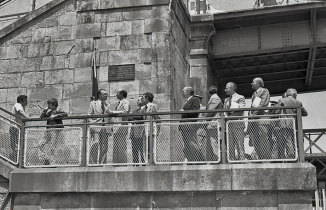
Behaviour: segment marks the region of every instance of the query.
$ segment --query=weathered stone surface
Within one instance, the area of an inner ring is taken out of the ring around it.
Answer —
[[[170,27],[169,19],[146,19],[145,22],[145,27],[144,32],[147,33],[153,32],[168,31]]]
[[[76,98],[87,97],[89,100],[89,98],[91,95],[92,88],[92,84],[90,83],[77,83],[72,85],[64,85],[65,89],[64,92],[66,98],[72,97],[70,98]]]
[[[12,88],[19,87],[21,79],[21,75],[19,74],[2,74],[0,77],[0,88]]]
[[[132,21],[132,34],[143,34],[144,32],[144,27],[145,21],[143,20],[134,20],[136,21]]]
[[[124,21],[120,22],[113,22],[107,23],[107,28],[106,35],[108,36],[127,35],[131,35],[132,27],[132,21]]]
[[[117,22],[122,21],[122,10],[116,9],[118,10],[103,11],[105,12],[100,11],[99,13],[95,14],[95,22],[101,22],[99,23],[108,22]]]
[[[28,49],[27,53],[27,57],[38,57],[45,56],[49,55],[50,45],[50,43],[46,42],[48,43],[32,43],[28,45],[27,49]]]
[[[86,68],[76,68],[74,71],[74,82],[91,82],[91,78],[92,68],[90,67]]]
[[[58,42],[51,42],[51,45],[49,54],[52,55],[66,55],[74,53],[75,45],[75,41],[60,41]]]
[[[79,53],[74,56],[75,58],[74,63],[74,67],[76,68],[91,67],[92,65],[92,53]]]
[[[44,28],[38,28],[34,30],[32,36],[32,42],[43,42],[47,41],[46,38],[46,29]]]
[[[9,88],[8,91],[7,101],[10,102],[15,103],[17,100],[17,96],[22,95],[27,95],[27,88]]]
[[[151,48],[152,44],[152,35],[150,34],[139,34],[139,35],[121,36],[121,48],[122,50],[135,49],[147,48]]]
[[[169,33],[165,32],[156,32],[152,33],[152,35],[153,45],[156,47],[169,47],[171,42],[170,39],[171,39]]]
[[[10,59],[22,57],[22,55],[20,49],[20,45],[15,45],[11,46],[5,47],[0,47],[0,55],[2,59]]]
[[[75,38],[74,36],[73,29],[71,26],[58,26],[56,27],[46,28],[46,36],[50,36],[52,41],[61,40],[71,40]]]
[[[120,48],[120,37],[118,36],[115,36],[111,37],[107,37],[101,38],[97,40],[97,50],[102,51],[119,50]]]
[[[101,82],[108,82],[108,68],[107,66],[105,67],[100,67],[98,71],[98,81]]]
[[[0,103],[6,102],[7,101],[7,97],[8,89],[0,89]]]
[[[123,19],[126,20],[148,19],[159,18],[168,18],[170,13],[168,7],[169,6],[161,6],[157,7],[150,7],[138,9],[133,8],[124,10],[123,13]]]
[[[84,13],[77,13],[77,23],[80,24],[87,24],[94,23],[95,21],[95,13],[94,11],[90,12],[91,11]]]
[[[47,57],[43,57],[42,64],[41,62],[40,70],[48,70],[57,69],[61,69],[65,68],[65,57],[63,56],[45,56]]]
[[[40,58],[27,58],[23,60],[20,60],[20,65],[22,65],[22,67],[21,71],[24,72],[34,71],[38,71],[40,70],[41,62],[42,64],[42,59]]]
[[[100,61],[99,66],[100,64],[100,67],[108,66],[108,52],[100,52],[99,55]]]
[[[44,82],[44,73],[42,72],[30,72],[26,73],[23,73],[22,76],[21,85],[22,87],[36,85],[45,83]]]
[[[141,50],[121,50],[119,51],[110,51],[108,54],[108,61],[110,65],[128,64],[132,64],[141,63]]]
[[[93,48],[93,38],[89,38],[85,39],[76,39],[75,43],[76,43],[75,51],[78,53],[83,53],[92,52]]]
[[[152,68],[154,68],[154,66],[150,64],[136,64],[135,67],[135,76],[136,80],[142,80],[150,78],[152,73]]]
[[[45,71],[45,84],[56,84],[69,83],[73,83],[73,72],[75,71],[71,70],[57,70],[55,71]]]
[[[82,24],[78,25],[76,33],[76,37],[77,39],[86,38],[100,37],[101,35],[101,24],[99,23],[94,23],[92,24]]]
[[[71,114],[86,114],[88,113],[89,105],[90,100],[89,97],[87,98],[78,98],[72,99],[70,110],[71,110]],[[90,94],[89,95],[90,97]]]
[[[59,25],[69,26],[74,25],[76,25],[77,22],[76,17],[76,12],[67,12],[62,15],[60,16],[59,17],[58,21]]]
[[[139,81],[135,80],[136,81],[130,81],[112,82],[110,84],[110,93],[109,91],[110,96],[116,96],[117,93],[121,90],[126,90],[128,93],[128,95],[138,95],[139,93]]]
[[[54,98],[61,99],[62,97],[62,86],[56,85],[47,85],[43,87],[37,87],[37,86],[29,88],[27,91],[27,97],[36,101],[40,101],[47,100],[50,98]]]
[[[157,56],[154,53],[152,48],[145,48],[147,49],[142,49],[141,51],[141,55],[142,63],[150,64],[151,63],[155,60],[153,59]]]

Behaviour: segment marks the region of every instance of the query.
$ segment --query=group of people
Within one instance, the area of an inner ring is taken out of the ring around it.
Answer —
[[[269,119],[265,115],[280,114],[296,114],[297,110],[285,108],[288,106],[294,106],[301,107],[302,116],[307,116],[308,114],[300,101],[296,99],[297,95],[297,91],[292,88],[288,88],[281,99],[274,106],[280,108],[270,111],[259,109],[248,112],[248,116],[252,116],[248,123],[243,122],[229,123],[228,136],[229,160],[243,160],[252,156],[246,156],[244,142],[245,136],[249,135],[249,146],[253,146],[258,159],[273,159],[272,152],[275,147],[277,151],[277,158],[281,159],[290,158],[294,158],[295,153],[294,142],[294,124],[290,123],[286,120],[279,122],[272,126],[268,120],[265,122],[256,119]],[[183,137],[184,145],[184,154],[188,161],[208,160],[206,161],[217,160],[212,151],[214,151],[213,145],[218,145],[210,133],[216,134],[217,130],[205,129],[198,129],[193,125],[186,126],[182,125],[179,129]],[[245,97],[237,93],[237,85],[233,82],[226,83],[225,91],[228,96],[223,103],[217,93],[217,87],[213,86],[209,87],[208,91],[210,98],[207,103],[206,110],[213,110],[221,108],[232,110],[227,112],[217,113],[211,112],[200,115],[196,113],[187,114],[183,114],[181,118],[217,117],[222,114],[233,119],[238,120],[244,119],[244,117],[235,118],[238,116],[244,116],[244,111],[238,110],[240,108],[244,108],[246,105]],[[254,92],[251,99],[251,107],[256,108],[267,107],[271,105],[270,100],[270,94],[268,89],[264,88],[264,82],[262,78],[258,77],[253,79],[251,85]],[[182,92],[187,101],[182,110],[200,110],[200,98],[195,96],[193,88],[189,87],[185,87]],[[198,135],[206,135],[209,137],[204,139],[198,137]],[[205,150],[206,155],[201,152]],[[194,150],[197,155],[194,157]]]
[[[149,134],[145,131],[142,120],[148,120],[148,115],[142,115],[130,117],[112,117],[94,118],[90,117],[91,129],[90,135],[95,143],[90,147],[89,163],[107,163],[107,158],[109,138],[113,137],[113,163],[127,163],[127,137],[129,132],[132,148],[132,157],[134,163],[142,163],[145,161],[144,152],[144,140]],[[259,123],[257,120],[249,123],[231,123],[228,130],[229,158],[232,160],[242,160],[245,158],[244,141],[245,135],[249,135],[250,140],[249,145],[254,147],[259,159],[270,159],[273,146],[275,146],[275,142],[271,137],[269,131],[272,129],[269,124]],[[219,143],[217,126],[211,121],[208,126],[204,127],[199,126],[194,123],[180,123],[179,129],[184,145],[183,153],[186,161],[218,161],[219,152],[218,151]],[[225,91],[228,96],[223,103],[221,99],[218,95],[218,89],[214,85],[208,88],[209,99],[207,105],[204,109],[212,112],[200,114],[196,113],[187,113],[181,114],[181,122],[197,122],[199,117],[205,117],[205,121],[209,122],[209,118],[218,117],[222,114],[226,116],[240,116],[232,119],[243,119],[244,112],[238,109],[246,107],[245,97],[237,93],[237,86],[233,81],[226,84]],[[137,103],[138,108],[130,113],[130,103],[127,99],[127,91],[121,89],[116,95],[119,102],[112,111],[107,101],[108,97],[108,93],[104,88],[97,91],[97,99],[90,102],[88,115],[101,115],[131,113],[146,113],[157,112],[159,109],[157,104],[153,103],[154,96],[151,92],[147,92],[139,96]],[[251,107],[257,108],[270,106],[270,95],[268,89],[264,88],[264,82],[262,78],[257,77],[252,81],[251,85],[254,91],[251,100]],[[47,101],[48,107],[44,109],[40,117],[47,118],[47,125],[52,128],[62,128],[62,118],[69,115],[58,108],[58,101],[54,98]],[[296,114],[296,109],[287,109],[281,108],[287,106],[298,106],[302,107],[302,115],[306,117],[307,113],[300,101],[296,99],[297,93],[295,89],[288,89],[284,95],[275,106],[281,107],[272,113]],[[279,133],[287,133],[288,135],[278,134],[276,144],[279,158],[284,158],[293,153],[293,145],[286,140],[292,137],[293,127],[289,126],[280,126]],[[185,87],[182,91],[182,95],[186,100],[182,110],[186,111],[202,109],[200,99],[194,92],[193,87]],[[21,95],[17,97],[17,102],[12,109],[12,113],[18,116],[15,120],[17,123],[21,123],[21,118],[28,118],[25,109],[27,102],[27,96]],[[18,131],[13,129],[10,132],[13,155],[17,158]],[[266,114],[266,110],[261,109],[252,111],[247,115],[252,116],[257,116],[256,119],[263,118]],[[120,122],[116,129],[112,126],[106,126],[104,125],[114,120]],[[45,138],[44,145],[53,139],[50,132]],[[133,127],[128,132],[128,121],[135,121]],[[213,112],[214,110],[223,108],[231,111],[225,112]],[[158,115],[154,115],[154,119],[160,118]],[[193,118],[188,121],[187,118]]]

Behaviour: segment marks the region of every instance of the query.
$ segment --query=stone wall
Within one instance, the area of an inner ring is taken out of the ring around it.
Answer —
[[[46,101],[53,97],[59,99],[59,106],[71,114],[83,114],[87,113],[92,87],[91,77],[93,56],[95,56],[99,84],[99,88],[105,88],[109,93],[109,101],[112,109],[116,106],[117,100],[115,96],[118,90],[127,89],[133,110],[138,95],[147,91],[154,92],[154,100],[159,106],[162,111],[181,107],[182,102],[179,98],[182,87],[187,83],[189,64],[188,40],[189,22],[182,19],[185,14],[184,8],[176,7],[178,1],[173,1],[173,12],[170,11],[170,1],[151,1],[139,0],[136,4],[133,0],[119,1],[72,0],[66,1],[56,0],[50,5],[46,5],[42,14],[31,14],[20,20],[21,24],[14,23],[0,31],[0,107],[10,110],[19,94],[26,94],[29,98],[27,111],[33,117],[39,116],[42,107],[46,107]],[[108,65],[135,64],[135,81],[113,82],[108,82]]]

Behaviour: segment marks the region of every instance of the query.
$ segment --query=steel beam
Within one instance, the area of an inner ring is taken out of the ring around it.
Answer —
[[[308,87],[311,85],[312,81],[313,74],[315,61],[316,57],[317,47],[317,33],[316,14],[316,9],[314,8],[315,9],[311,9],[311,14],[310,23],[312,42],[312,47],[310,48],[308,61],[306,77],[305,84],[306,87]]]

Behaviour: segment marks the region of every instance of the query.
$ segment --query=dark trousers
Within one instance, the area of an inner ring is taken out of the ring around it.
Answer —
[[[98,136],[99,139],[98,143],[93,144],[90,150],[90,163],[106,163],[107,161],[108,143],[109,134],[107,132],[105,128],[104,128],[99,131]],[[91,135],[94,139],[95,137],[95,132],[94,130],[92,131],[91,129]]]
[[[188,124],[184,125],[179,125],[179,130],[182,136],[183,141],[184,145],[184,149],[183,150],[185,157],[186,158],[189,160],[191,159],[190,149],[190,142],[195,140],[196,136],[197,128],[198,130],[198,125]]]
[[[213,144],[212,146],[211,141],[216,141],[218,143],[219,139],[218,138],[218,132],[217,128],[211,128],[207,129],[207,136],[208,138],[206,140],[206,160],[209,161],[218,161],[218,154],[216,154],[214,153]],[[219,148],[215,148],[215,150],[219,151]],[[215,144],[215,145],[219,145],[220,144]]]
[[[114,133],[113,138],[113,163],[127,163],[127,153],[126,155],[127,149],[127,144],[126,139],[128,132],[128,128],[126,127],[119,127],[116,133]]]
[[[19,132],[18,128],[14,127],[10,127],[9,129],[10,137],[10,144],[12,151],[9,157],[11,161],[17,162],[18,154],[18,146],[19,136]]]
[[[140,162],[144,163],[145,162],[144,157],[143,149],[144,145],[144,140],[143,138],[139,138],[133,137],[131,138],[132,148],[133,162],[136,163],[140,163]],[[139,157],[140,155],[140,159]]]
[[[294,158],[295,156],[295,145],[294,132],[293,128],[283,128],[281,127],[277,133],[277,146],[278,158],[283,159],[290,158]]]
[[[250,141],[254,147],[259,159],[271,159],[271,152],[270,143],[267,136],[267,129],[266,125],[262,124],[259,122],[250,122],[248,125],[248,130],[250,130],[250,134],[249,132],[250,137]]]

